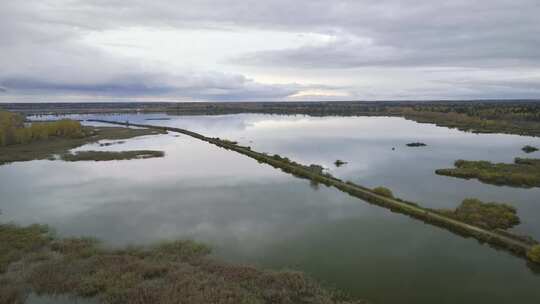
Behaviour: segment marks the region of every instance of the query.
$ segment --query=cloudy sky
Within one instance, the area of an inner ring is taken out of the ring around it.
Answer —
[[[219,1],[199,0],[0,0],[0,102],[46,101],[225,101],[296,100],[351,100],[456,99],[503,98],[540,98],[540,0],[534,0],[294,0],[223,0]]]

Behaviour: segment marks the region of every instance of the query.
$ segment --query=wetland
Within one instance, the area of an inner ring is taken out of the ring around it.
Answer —
[[[164,151],[165,157],[114,162],[52,162],[44,160],[6,164],[0,168],[3,220],[25,226],[34,223],[48,224],[62,238],[86,236],[101,239],[108,250],[121,250],[125,245],[149,246],[163,240],[190,239],[207,244],[213,249],[210,257],[227,263],[256,265],[259,269],[293,269],[303,272],[329,289],[338,289],[355,298],[377,303],[431,303],[444,297],[442,303],[504,303],[510,301],[530,303],[540,299],[535,286],[540,282],[535,266],[510,254],[381,208],[322,185],[315,187],[308,181],[299,179],[246,157],[191,138],[162,133],[156,135],[131,138],[118,145],[100,146],[104,141],[88,143],[70,151],[108,151],[147,150]],[[455,210],[463,200],[474,196],[484,202],[503,202],[514,208],[519,221],[509,221],[508,232],[539,238],[540,230],[536,217],[538,190],[534,188],[510,188],[436,175],[434,170],[450,166],[457,159],[481,159],[493,162],[508,162],[521,155],[520,148],[527,144],[539,145],[536,138],[496,134],[475,134],[415,122],[396,117],[313,117],[298,115],[237,114],[212,116],[168,116],[168,120],[156,120],[151,123],[189,129],[209,136],[223,138],[254,150],[281,155],[303,164],[318,164],[322,170],[337,178],[374,188],[384,185],[394,196],[434,209]],[[164,113],[150,114],[72,115],[73,119],[101,119],[143,124],[151,117],[163,118]],[[404,148],[405,144],[418,140],[429,142],[429,146],[419,150]],[[442,286],[436,281],[443,276],[454,283],[450,286]],[[333,164],[337,158],[347,160],[347,165],[338,167]],[[82,122],[86,126],[104,128],[105,124]],[[397,292],[383,292],[378,281]]]

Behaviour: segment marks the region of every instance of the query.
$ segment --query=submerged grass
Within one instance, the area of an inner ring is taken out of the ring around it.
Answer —
[[[366,303],[347,299],[342,295],[322,289],[319,285],[299,272],[259,270],[253,267],[227,264],[208,257],[211,250],[207,246],[191,241],[174,241],[161,243],[153,246],[130,247],[119,249],[108,249],[94,239],[82,238],[57,239],[52,237],[45,226],[22,227],[0,224],[0,258],[3,262],[3,271],[0,275],[0,303],[22,303],[29,292],[51,295],[70,294],[75,296],[96,298],[100,303],[225,303],[229,304],[246,303],[309,303],[313,304],[352,303]]]
[[[75,162],[76,161],[103,161],[120,160],[143,159],[164,157],[165,153],[163,151],[145,150],[134,150],[132,151],[123,151],[119,152],[111,151],[80,151],[73,153],[67,153],[62,155],[61,159],[65,161]]]
[[[516,158],[513,164],[499,163],[493,163],[486,161],[471,161],[459,160],[454,163],[456,168],[450,169],[440,169],[436,170],[436,174],[449,176],[468,179],[475,178],[485,183],[497,185],[505,185],[517,187],[540,187],[540,159]]]

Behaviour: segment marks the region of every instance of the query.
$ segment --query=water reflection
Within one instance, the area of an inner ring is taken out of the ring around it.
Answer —
[[[420,124],[397,117],[310,117],[302,115],[274,115],[252,114],[209,116],[167,116],[171,120],[161,121],[147,121],[147,117],[163,117],[165,114],[132,115],[123,114],[119,115],[108,115],[106,119],[187,128],[207,135],[231,139],[260,151],[280,154],[306,164],[316,163],[324,166],[337,177],[371,187],[383,185],[390,188],[400,197],[433,208],[456,208],[464,198],[474,197],[486,201],[504,202],[515,206],[522,221],[521,225],[513,229],[518,233],[531,235],[540,239],[540,221],[535,217],[540,211],[539,199],[540,188],[526,189],[488,185],[475,180],[468,181],[434,174],[435,169],[452,167],[455,159],[488,160],[494,162],[512,162],[515,157],[539,157],[540,153],[527,154],[520,150],[525,145],[540,145],[540,139],[524,136],[493,134],[474,134],[427,124]],[[425,142],[429,146],[420,148],[405,147],[407,142]],[[336,159],[347,161],[347,165],[337,167],[333,164]],[[86,119],[91,116],[79,116]]]
[[[166,151],[166,158],[130,161],[74,163],[42,161],[18,163],[0,167],[0,185],[2,217],[24,224],[39,222],[51,224],[62,235],[92,235],[111,244],[146,243],[168,238],[191,238],[211,244],[218,256],[232,261],[255,263],[267,267],[301,269],[331,285],[379,303],[535,303],[540,301],[539,277],[527,268],[525,261],[445,231],[368,204],[332,189],[297,179],[253,160],[182,135],[178,137],[169,134],[128,140],[123,144],[104,147],[89,145],[79,149],[106,150],[152,149]],[[164,113],[147,115],[112,115],[106,119],[183,127],[208,135],[232,139],[261,151],[281,154],[304,163],[322,164],[337,176],[369,186],[386,185],[403,197],[433,207],[454,207],[467,196],[514,203],[524,222],[517,230],[540,236],[538,189],[519,189],[495,186],[433,175],[435,169],[449,166],[458,158],[509,161],[516,156],[522,156],[521,145],[539,143],[538,139],[503,135],[476,135],[412,122],[397,118],[363,117],[359,118],[252,115],[173,117],[169,120],[145,121],[150,117],[163,117]],[[413,141],[424,141],[430,146],[423,148],[406,148],[405,144]],[[338,158],[349,163],[338,168],[332,164]]]

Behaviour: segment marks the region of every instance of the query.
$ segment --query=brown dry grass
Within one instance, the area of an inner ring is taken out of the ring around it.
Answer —
[[[53,239],[46,229],[22,228],[11,225],[0,225],[0,243],[9,245],[1,254],[10,257],[5,260],[4,273],[0,275],[0,303],[22,303],[30,290],[38,294],[58,295],[65,294],[98,299],[100,302],[113,304],[120,303],[195,303],[237,304],[266,303],[308,303],[312,304],[351,303],[362,303],[359,301],[349,301],[342,296],[323,289],[316,283],[299,272],[262,270],[249,266],[241,266],[224,263],[208,257],[210,250],[207,246],[191,241],[171,241],[147,247],[129,247],[116,250],[105,248],[96,240],[87,238]],[[18,229],[23,233],[18,233],[24,238],[22,242],[4,232],[12,232]],[[13,250],[18,254],[12,255]]]

